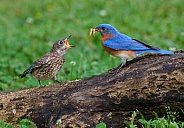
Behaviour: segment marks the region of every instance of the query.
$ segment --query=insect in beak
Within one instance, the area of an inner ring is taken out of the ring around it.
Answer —
[[[90,36],[93,36],[91,35],[95,36],[95,31],[99,31],[98,30],[97,28],[91,28],[90,31]]]

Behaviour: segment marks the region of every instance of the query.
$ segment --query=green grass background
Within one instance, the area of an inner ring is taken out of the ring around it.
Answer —
[[[121,62],[122,60],[112,57],[102,49],[100,42],[100,34],[97,32],[95,37],[89,37],[89,32],[90,28],[102,23],[109,23],[116,27],[119,31],[132,37],[143,41],[150,45],[169,50],[168,49],[170,48],[179,50],[184,49],[184,0],[103,0],[26,0],[1,0],[0,5],[0,91],[18,90],[18,89],[34,87],[38,86],[38,81],[29,76],[21,79],[17,76],[33,63],[33,62],[46,53],[51,50],[53,43],[59,39],[65,38],[71,34],[72,36],[70,43],[76,46],[76,47],[68,51],[65,57],[66,61],[61,70],[57,76],[58,80],[63,81],[67,81],[85,78],[107,72],[110,68],[117,67]],[[52,80],[48,80],[41,83],[45,84],[52,84]],[[71,62],[75,62],[76,64],[72,66]]]

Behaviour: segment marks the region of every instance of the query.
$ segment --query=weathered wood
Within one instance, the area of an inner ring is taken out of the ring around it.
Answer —
[[[54,127],[58,119],[62,119],[62,127],[93,127],[98,123],[102,121],[106,123],[108,127],[123,127],[124,121],[128,117],[137,109],[144,114],[146,118],[152,117],[152,112],[155,111],[162,115],[166,113],[165,106],[169,106],[176,111],[184,108],[184,52],[180,51],[172,55],[148,55],[141,57],[139,57],[127,63],[119,73],[113,75],[114,71],[89,78],[75,81],[52,85],[41,88],[33,88],[10,92],[2,93],[0,95],[0,120],[4,120],[12,123],[15,119],[24,118],[28,115],[32,121],[36,123],[38,127]],[[184,120],[184,116],[180,116],[180,120]]]

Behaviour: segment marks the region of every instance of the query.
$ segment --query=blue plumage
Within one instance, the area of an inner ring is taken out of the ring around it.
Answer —
[[[136,39],[132,39],[132,38],[124,34],[122,34],[112,26],[109,24],[101,24],[93,29],[96,29],[94,30],[100,32],[100,33],[102,36],[102,45],[105,50],[110,54],[114,56],[122,59],[122,63],[119,67],[117,71],[124,65],[126,64],[127,59],[131,58],[135,58],[137,56],[141,54],[148,53],[152,52],[150,53],[168,54],[174,54],[172,51],[162,50],[158,48],[148,45],[143,42]]]
[[[150,50],[139,51],[135,51],[135,54],[138,55],[146,53],[154,53],[165,54],[169,55],[170,54],[175,54],[173,52],[165,50],[154,50],[150,49]]]
[[[145,53],[152,52],[152,53],[169,54],[174,54],[173,52],[165,50],[161,50],[158,48],[151,46],[148,45],[138,40],[134,39],[133,39],[130,37],[124,34],[119,33],[114,27],[108,24],[101,24],[96,28],[102,29],[103,31],[102,35],[112,35],[112,38],[106,39],[104,42],[104,46],[105,46],[114,50],[130,50],[135,51],[135,54],[138,55]]]

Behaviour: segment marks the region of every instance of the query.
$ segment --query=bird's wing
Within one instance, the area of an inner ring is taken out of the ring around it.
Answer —
[[[48,53],[46,54],[34,62],[32,66],[32,69],[38,68],[49,62],[51,60],[55,58],[55,56],[50,55],[53,53]]]
[[[158,48],[153,47],[146,44],[138,40],[134,39],[131,38],[123,34],[120,35],[113,38],[111,38],[105,41],[104,44],[106,47],[116,50],[127,50],[140,51],[153,49],[157,49],[158,51]]]
[[[159,48],[151,46],[141,41],[136,39],[132,39],[132,40],[137,42],[151,49],[159,50]]]

